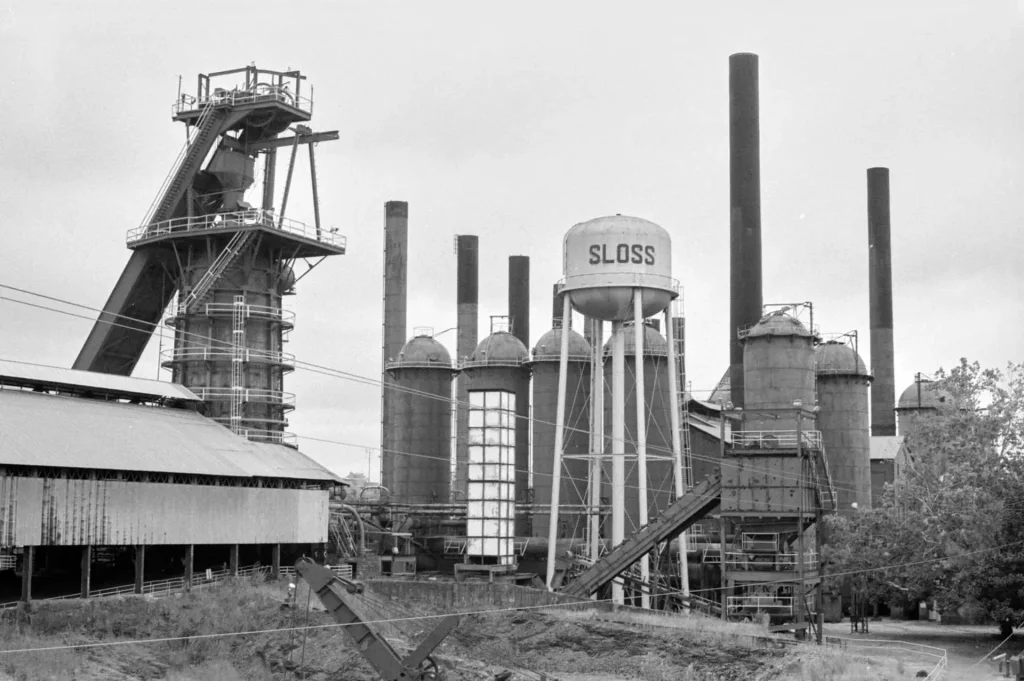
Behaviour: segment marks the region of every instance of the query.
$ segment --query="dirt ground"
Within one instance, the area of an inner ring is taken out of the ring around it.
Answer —
[[[162,599],[136,597],[40,603],[30,618],[0,617],[0,681],[68,680],[267,681],[302,678],[318,681],[375,681],[380,678],[347,636],[300,584],[295,608],[284,608],[285,585],[239,583],[201,592]],[[911,679],[919,669],[912,660],[898,666],[892,660],[806,646],[795,646],[764,639],[765,630],[754,624],[727,624],[698,616],[664,619],[641,613],[602,613],[551,608],[466,615],[433,656],[449,681],[486,681],[507,673],[506,681],[537,681],[543,672],[552,681],[605,681],[633,679],[660,681],[873,681]],[[997,679],[992,664],[970,667],[998,643],[995,627],[950,627],[922,622],[872,622],[870,636],[850,634],[848,624],[828,625],[828,636],[908,641],[948,649],[952,681]],[[367,618],[396,620],[375,625],[402,655],[412,650],[437,623],[436,613],[409,603],[389,603],[368,593],[363,602]],[[3,650],[59,646],[58,650],[4,654]],[[212,637],[208,634],[256,631],[242,636]],[[265,632],[309,625],[309,630]],[[1024,641],[1012,641],[1014,654]]]
[[[846,638],[891,641],[901,641],[943,648],[948,652],[948,671],[944,677],[944,681],[986,681],[1005,678],[998,675],[996,664],[989,661],[978,663],[988,653],[998,646],[1002,640],[995,625],[981,626],[955,625],[944,625],[931,622],[896,620],[885,619],[879,622],[869,622],[869,634],[851,634],[848,622],[825,625],[826,636],[840,636]],[[1003,645],[995,654],[1006,653],[1016,655],[1024,651],[1024,635],[1018,634]]]

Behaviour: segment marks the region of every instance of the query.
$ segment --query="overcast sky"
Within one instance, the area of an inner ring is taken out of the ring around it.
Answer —
[[[289,304],[298,316],[288,349],[301,360],[376,378],[380,361],[383,204],[390,199],[410,202],[409,329],[425,324],[439,331],[456,325],[454,234],[478,234],[481,248],[481,338],[488,332],[488,315],[506,315],[507,256],[531,256],[533,340],[550,327],[550,285],[561,276],[561,237],[575,223],[614,212],[639,216],[663,225],[673,236],[675,275],[685,285],[689,376],[696,394],[712,388],[727,366],[729,202],[728,167],[728,55],[740,51],[760,54],[762,216],[765,302],[812,301],[822,331],[861,331],[860,353],[868,359],[866,168],[891,168],[896,389],[963,356],[997,367],[1021,357],[1024,222],[1024,11],[1015,0],[862,0],[858,2],[428,2],[218,3],[54,2],[9,0],[0,9],[0,282],[89,306],[101,308],[127,260],[124,232],[138,225],[184,140],[184,127],[169,120],[180,77],[193,93],[196,74],[245,66],[302,69],[315,89],[314,129],[340,131],[340,140],[317,147],[322,219],[348,237],[348,254],[330,259],[301,282]],[[299,370],[287,378],[287,388],[299,395],[291,426],[297,434],[354,443],[353,447],[307,442],[302,449],[339,473],[368,468],[364,448],[379,445],[379,391],[369,386]],[[91,326],[89,322],[0,300],[0,357],[70,367]],[[301,154],[288,215],[312,222],[307,163]],[[155,340],[135,373],[149,379],[158,375]],[[454,332],[439,338],[453,348]]]

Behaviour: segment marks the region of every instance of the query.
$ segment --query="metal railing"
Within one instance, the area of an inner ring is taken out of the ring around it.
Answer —
[[[246,317],[254,319],[277,322],[287,325],[293,325],[296,316],[294,311],[278,307],[246,304]],[[218,302],[201,304],[187,314],[193,316],[227,317],[232,316],[235,307],[234,303]],[[177,318],[186,315],[185,305],[180,304],[172,308],[172,312],[175,316],[167,321],[173,326]]]
[[[241,402],[280,404],[286,407],[294,408],[295,402],[295,393],[273,390],[244,388],[238,391],[228,387],[215,388],[190,386],[189,389],[203,401],[214,400],[230,400],[236,392],[241,393]]]
[[[347,248],[347,238],[331,230],[320,230],[299,221],[282,217],[269,210],[259,209],[251,209],[243,211],[177,218],[144,225],[128,230],[125,243],[130,246],[156,238],[174,234],[187,234],[212,230],[226,230],[248,228],[261,228],[279,231],[339,248]]]
[[[0,571],[9,570],[14,570],[16,567],[17,559],[15,555],[9,554],[0,554]]]
[[[757,535],[743,533],[741,540],[741,549],[744,551],[778,551],[779,547],[779,540],[777,534],[767,535]],[[771,537],[770,539],[763,537]]]
[[[727,600],[727,613],[732,614],[743,612],[762,612],[772,614],[793,614],[793,597],[755,596],[729,596]]]
[[[462,555],[466,550],[468,543],[465,539],[455,539],[445,538],[443,548],[443,553],[447,555]]]
[[[797,571],[799,562],[799,553],[782,553],[771,556],[764,556],[756,557],[746,553],[738,552],[726,552],[726,569],[749,571]],[[804,558],[804,567],[815,571],[818,566],[818,557],[816,552],[808,552]]]
[[[162,361],[167,362],[190,361],[217,361],[228,362],[232,361],[233,355],[232,348],[228,347],[219,348],[203,347],[178,347],[164,350],[161,354]],[[295,355],[277,350],[246,348],[243,353],[243,362],[252,362],[290,365],[294,363]]]
[[[196,111],[205,105],[220,106],[237,106],[249,104],[270,103],[278,102],[307,113],[311,114],[313,109],[313,103],[311,98],[294,95],[288,87],[261,83],[248,89],[240,90],[236,89],[228,90],[220,88],[215,88],[212,95],[201,97],[186,94],[182,94],[181,99],[172,104],[172,113],[176,115]]]
[[[340,566],[329,566],[329,569],[338,577],[351,580],[353,579],[353,569],[351,564],[347,564]],[[279,573],[280,577],[286,577],[293,580],[298,578],[294,566],[281,566]]]
[[[734,448],[769,449],[796,448],[798,440],[803,448],[820,450],[822,446],[822,436],[820,431],[814,430],[780,430],[778,431],[734,431],[732,435]]]
[[[281,444],[298,447],[298,438],[296,434],[291,432],[242,428],[239,435],[249,440],[277,444]]]

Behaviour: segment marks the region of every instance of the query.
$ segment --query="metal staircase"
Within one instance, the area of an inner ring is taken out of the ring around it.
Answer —
[[[169,219],[179,204],[200,165],[209,152],[213,142],[219,135],[222,123],[228,115],[228,108],[218,108],[211,104],[207,104],[195,125],[190,128],[188,138],[157,193],[147,212],[142,224],[145,225]]]
[[[207,300],[215,285],[224,273],[235,261],[252,239],[254,232],[250,231],[241,231],[236,233],[196,284],[186,296],[178,313],[187,314],[195,310]]]
[[[670,505],[656,518],[638,532],[597,561],[566,588],[565,593],[582,597],[588,596],[626,570],[661,542],[669,541],[679,535],[719,505],[721,492],[721,476],[717,475],[706,480]]]

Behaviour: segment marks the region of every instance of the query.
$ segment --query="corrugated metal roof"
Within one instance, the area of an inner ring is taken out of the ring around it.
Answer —
[[[903,445],[904,441],[904,436],[872,436],[870,439],[870,460],[895,459]]]
[[[135,395],[144,397],[201,402],[200,398],[182,385],[158,380],[135,378],[102,373],[68,369],[9,360],[0,360],[0,385],[39,386],[77,388],[87,388],[122,395]]]
[[[237,436],[223,426],[192,411],[36,393],[23,390],[0,389],[0,464],[117,470],[240,477],[264,477],[332,481],[340,481],[338,477],[298,451],[285,446],[250,442]]]

